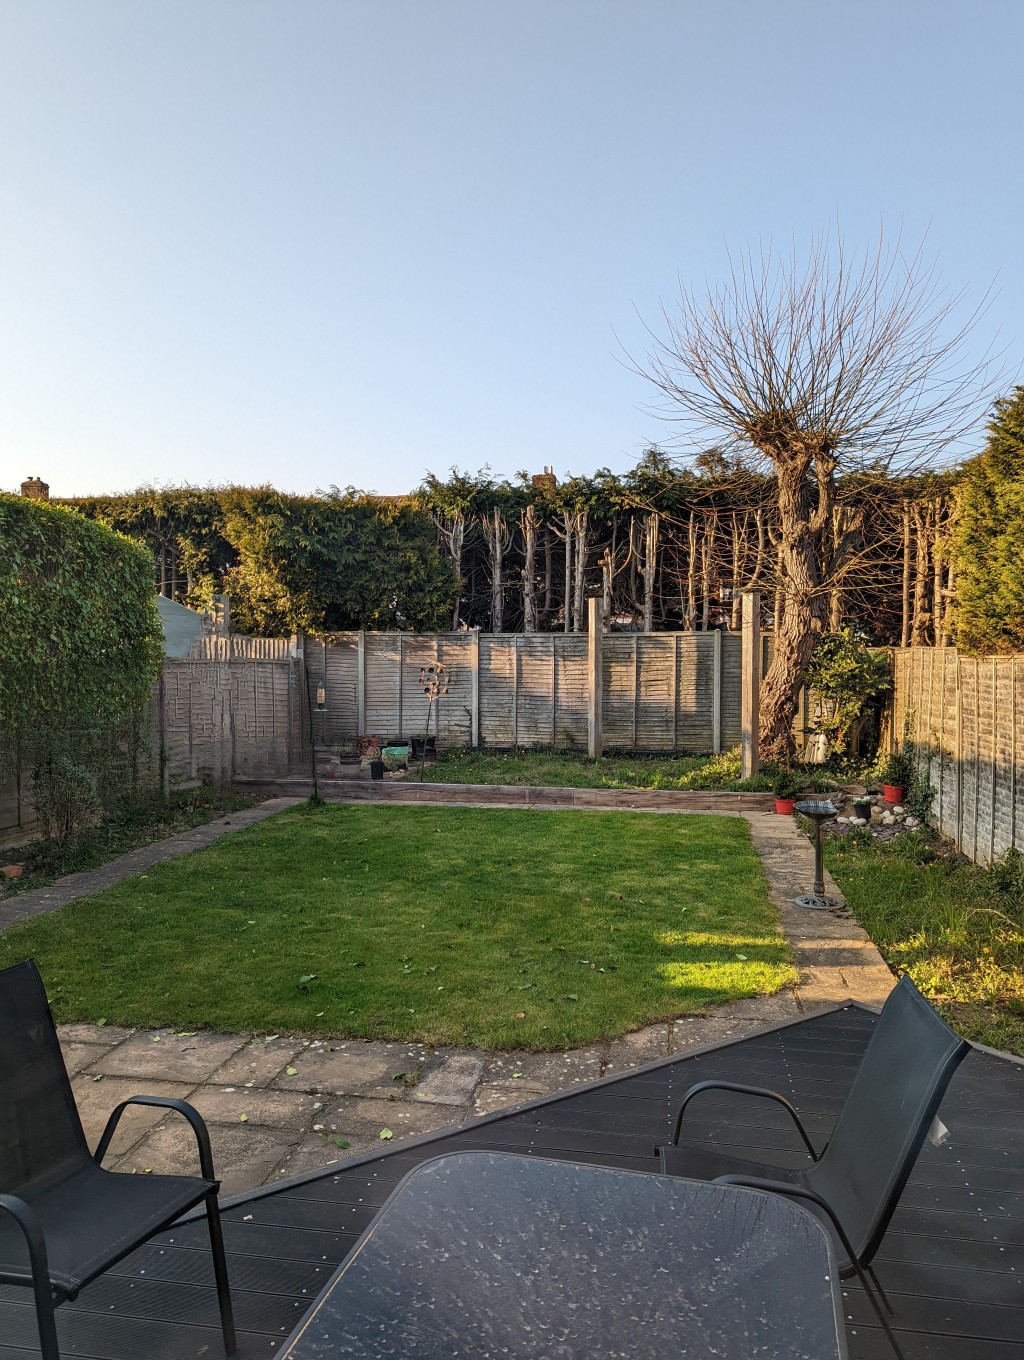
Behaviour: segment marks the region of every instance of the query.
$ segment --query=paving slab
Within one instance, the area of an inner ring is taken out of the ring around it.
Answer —
[[[352,1153],[376,1147],[391,1147],[402,1138],[431,1132],[463,1122],[468,1113],[466,1108],[403,1101],[398,1103],[371,1098],[344,1097],[328,1105],[316,1123],[323,1123],[323,1131],[329,1136],[341,1136],[350,1142]],[[393,1139],[381,1140],[380,1135],[383,1129],[391,1129]]]
[[[73,1042],[63,1042],[61,1048],[69,1076],[73,1076],[82,1070],[90,1067],[107,1053],[108,1049],[104,1046],[96,1044]]]
[[[451,1106],[468,1105],[472,1100],[474,1090],[482,1075],[486,1059],[482,1053],[460,1053],[446,1052],[438,1064],[426,1072],[413,1093],[414,1101]]]
[[[234,1194],[263,1183],[276,1173],[303,1134],[297,1129],[288,1131],[256,1125],[217,1125],[209,1127],[214,1165],[224,1195]],[[112,1169],[123,1172],[183,1175],[194,1176],[200,1173],[195,1137],[180,1118],[180,1128],[165,1121],[112,1164]]]
[[[261,1086],[270,1082],[279,1075],[283,1076],[287,1067],[293,1064],[294,1058],[309,1046],[309,1041],[298,1037],[282,1037],[270,1039],[256,1037],[240,1049],[212,1074],[211,1080],[226,1085],[248,1085]]]
[[[321,1092],[336,1095],[374,1095],[383,1099],[401,1099],[405,1092],[407,1083],[395,1081],[395,1076],[404,1073],[415,1079],[429,1056],[429,1049],[421,1045],[379,1042],[337,1041],[331,1044],[317,1041],[302,1049],[294,1058],[295,1075],[281,1074],[274,1079],[274,1086],[283,1090]]]
[[[223,1124],[249,1123],[256,1125],[286,1129],[304,1128],[311,1124],[314,1117],[314,1098],[309,1094],[230,1086],[223,1088],[205,1084],[196,1091],[191,1102],[207,1122]]]
[[[488,1060],[484,1076],[485,1081],[508,1081],[517,1073],[522,1075],[517,1079],[546,1093],[568,1089],[597,1079],[601,1076],[605,1058],[603,1047],[597,1045],[560,1053],[527,1053],[505,1052],[492,1054]]]
[[[760,1027],[762,1022],[756,1019],[721,1019],[714,1016],[702,1017],[688,1017],[674,1021],[671,1030],[671,1050],[673,1054],[679,1054],[696,1049],[730,1042],[743,1037],[747,1033]]]
[[[139,1031],[117,1047],[111,1049],[94,1065],[95,1070],[107,1075],[127,1075],[147,1079],[188,1081],[193,1085],[212,1080],[214,1073],[247,1044],[247,1036],[200,1033],[185,1036],[168,1031]]]
[[[187,1099],[193,1090],[192,1084],[141,1080],[131,1077],[97,1078],[81,1074],[72,1081],[72,1090],[89,1147],[95,1150],[110,1115],[120,1102],[136,1095],[162,1096],[166,1098]],[[185,1138],[195,1146],[195,1139],[187,1123],[179,1114],[155,1107],[132,1106],[124,1111],[104,1163],[109,1168],[150,1130],[167,1118],[173,1118]]]
[[[670,1052],[670,1024],[661,1023],[626,1035],[607,1045],[603,1073],[609,1074],[635,1068],[668,1056]]]
[[[101,1025],[91,1022],[75,1022],[57,1025],[57,1033],[61,1043],[81,1042],[112,1047],[130,1037],[137,1031],[133,1028],[126,1028],[110,1025]]]
[[[510,1080],[493,1082],[483,1081],[476,1088],[473,1099],[472,1112],[475,1116],[482,1116],[541,1097],[550,1093],[542,1087],[528,1085],[523,1082]]]

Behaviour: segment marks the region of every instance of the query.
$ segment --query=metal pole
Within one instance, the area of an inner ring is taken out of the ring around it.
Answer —
[[[818,821],[815,828],[815,871],[814,894],[818,897],[824,897],[825,889],[823,871],[822,822]]]

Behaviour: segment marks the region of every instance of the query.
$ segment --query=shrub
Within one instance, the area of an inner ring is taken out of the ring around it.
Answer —
[[[137,775],[151,690],[162,656],[162,632],[156,609],[151,557],[144,548],[69,509],[0,494],[0,768],[32,770],[34,797],[45,832],[59,841],[131,787]]]

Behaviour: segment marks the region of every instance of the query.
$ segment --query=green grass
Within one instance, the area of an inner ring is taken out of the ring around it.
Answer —
[[[605,756],[595,759],[573,751],[538,751],[519,748],[505,753],[457,748],[442,755],[435,764],[426,768],[424,780],[449,784],[475,784],[625,789],[732,789],[740,786],[740,757],[738,751],[714,755],[682,757],[661,757],[637,755]],[[418,774],[418,765],[411,768]]]
[[[6,880],[6,894],[0,885],[0,901],[22,892],[49,885],[57,878],[66,874],[91,870],[131,850],[216,819],[260,801],[257,797],[238,793],[230,787],[216,788],[210,784],[174,793],[166,799],[159,797],[126,799],[122,807],[93,826],[82,829],[74,838],[60,845],[50,840],[37,840],[3,852],[4,862],[24,865],[21,878]]]
[[[8,929],[0,938],[0,965],[33,955],[40,965],[57,1019],[234,1031],[287,1031],[492,1047],[557,1048],[592,1041],[713,1004],[778,990],[796,977],[746,824],[739,819],[610,813],[343,806],[288,811],[69,908]]]
[[[839,840],[826,841],[828,866],[852,910],[895,972],[909,974],[919,988],[966,1038],[1024,1056],[1024,903],[1018,875],[1007,874],[1005,866],[987,871],[956,857],[940,857],[929,838],[911,833],[890,844],[892,848],[852,844]]]

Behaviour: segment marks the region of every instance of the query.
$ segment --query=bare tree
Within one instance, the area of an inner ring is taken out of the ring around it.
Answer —
[[[707,292],[682,286],[675,313],[662,309],[666,330],[635,370],[654,384],[666,400],[658,414],[677,423],[694,450],[707,446],[708,436],[773,471],[781,590],[772,663],[762,688],[760,747],[764,758],[788,756],[799,688],[816,639],[827,621],[828,599],[839,572],[848,567],[858,517],[837,516],[840,480],[861,470],[912,471],[933,460],[975,423],[989,401],[988,358],[973,364],[964,359],[965,341],[980,313],[976,311],[962,326],[955,321],[963,295],[949,297],[919,249],[909,257],[880,237],[877,248],[851,259],[835,230],[816,236],[804,261],[764,248],[732,258],[726,283]]]

